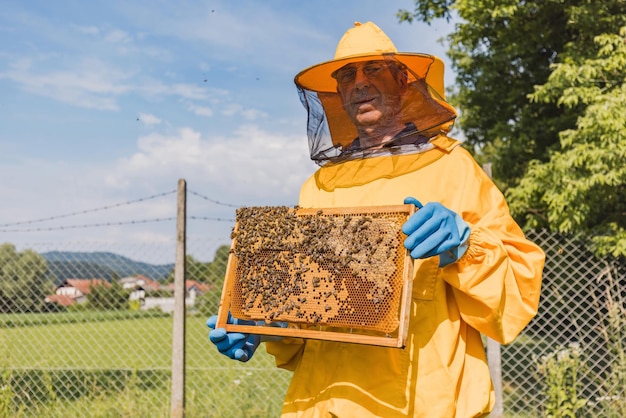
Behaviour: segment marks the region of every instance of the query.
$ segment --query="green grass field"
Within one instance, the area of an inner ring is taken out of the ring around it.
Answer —
[[[15,317],[11,327],[0,327],[0,416],[31,417],[169,417],[172,318],[162,316],[153,318],[139,317],[128,319],[86,321],[78,320],[61,323],[57,314],[45,314],[47,318],[42,316],[15,324]],[[205,318],[189,316],[186,327],[187,342],[186,351],[187,370],[186,385],[187,417],[265,417],[278,415],[290,373],[275,368],[271,357],[261,347],[249,363],[241,363],[232,361],[219,354],[208,340]]]

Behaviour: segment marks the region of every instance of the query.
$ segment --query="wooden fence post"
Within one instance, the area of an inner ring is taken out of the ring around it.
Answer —
[[[174,277],[174,305],[173,328],[171,398],[171,418],[183,418],[185,406],[185,334],[186,312],[185,300],[186,294],[185,278],[186,242],[186,181],[179,178],[178,185],[177,222],[176,241],[176,255]]]

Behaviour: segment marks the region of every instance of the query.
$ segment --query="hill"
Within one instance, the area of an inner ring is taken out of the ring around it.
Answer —
[[[50,272],[55,278],[55,284],[67,278],[102,278],[110,281],[115,275],[119,278],[141,274],[155,280],[164,280],[174,267],[174,264],[157,265],[136,261],[118,254],[107,252],[74,252],[53,251],[40,254],[47,261]]]

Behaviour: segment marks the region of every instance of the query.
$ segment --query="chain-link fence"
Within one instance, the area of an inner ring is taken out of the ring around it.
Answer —
[[[501,347],[505,417],[626,417],[626,260],[595,257],[580,238],[543,232],[529,232],[528,237],[544,249],[546,257],[539,313],[514,343]]]
[[[18,248],[12,244],[0,244],[0,417],[168,417],[170,412],[171,370],[172,366],[173,288],[175,242],[138,248],[130,246],[103,251],[95,244],[40,244]],[[207,339],[206,317],[217,311],[227,259],[229,239],[187,243],[186,301],[188,314],[186,328],[186,417],[278,416],[290,374],[274,367],[272,358],[260,349],[249,364],[230,361],[219,354]],[[168,263],[136,261],[145,260],[172,260]]]
[[[11,243],[0,244],[0,417],[164,417],[169,415],[172,348],[172,288],[175,242],[141,247],[132,246],[104,249],[94,244],[40,244],[17,247]],[[513,344],[501,347],[504,417],[573,416],[626,417],[625,305],[626,265],[618,260],[596,258],[581,240],[545,232],[532,232],[528,235],[547,252],[540,313]],[[206,318],[217,311],[227,259],[229,239],[188,240],[187,248],[186,417],[277,417],[291,373],[275,368],[271,357],[261,348],[249,363],[233,362],[218,354],[207,338]]]

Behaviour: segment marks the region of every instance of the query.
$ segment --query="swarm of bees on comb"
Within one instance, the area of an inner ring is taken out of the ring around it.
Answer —
[[[407,213],[385,212],[340,212],[294,208],[285,206],[241,207],[236,211],[236,224],[232,234],[233,241],[228,275],[235,274],[230,311],[237,318],[269,322],[284,321],[294,324],[362,329],[390,333],[398,327],[398,309],[403,283],[404,250],[401,227],[407,218]]]

